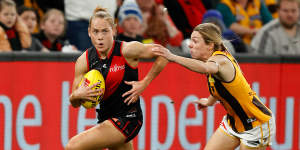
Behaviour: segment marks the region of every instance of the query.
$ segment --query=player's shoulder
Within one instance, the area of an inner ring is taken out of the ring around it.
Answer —
[[[220,63],[218,64],[224,63],[230,60],[229,59],[225,54],[219,54],[217,55],[212,56],[208,59],[211,61],[214,61]]]
[[[211,58],[216,59],[222,59],[220,60],[225,59],[227,58],[228,60],[228,55],[225,54],[227,53],[221,53],[223,54],[218,54],[211,57]]]

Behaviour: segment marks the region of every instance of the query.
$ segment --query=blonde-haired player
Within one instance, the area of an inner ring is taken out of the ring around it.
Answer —
[[[98,7],[95,10],[93,15],[90,20],[90,24],[88,30],[93,46],[84,52],[78,59],[75,65],[75,76],[73,84],[72,93],[70,96],[70,101],[73,107],[78,107],[82,104],[82,99],[86,99],[93,100],[93,96],[97,96],[103,94],[98,90],[92,90],[93,86],[89,87],[80,86],[76,87],[85,73],[92,69],[96,69],[100,71],[104,77],[106,82],[105,83],[106,88],[103,99],[100,103],[100,109],[97,110],[99,124],[73,137],[66,146],[66,150],[83,150],[107,148],[117,150],[129,150],[133,149],[132,142],[131,140],[137,135],[143,123],[143,119],[139,100],[139,96],[150,83],[162,70],[168,62],[165,58],[154,55],[151,49],[155,46],[151,44],[144,44],[137,42],[123,42],[114,40],[115,29],[115,25],[111,16],[105,9]],[[151,69],[148,73],[142,80],[138,81],[138,63],[141,58],[147,59],[156,58]]]
[[[161,47],[153,50],[157,55],[161,55],[169,60],[177,63],[191,70],[202,74],[206,74],[211,95],[207,98],[203,98],[196,101],[199,109],[203,108],[207,106],[212,106],[218,99],[222,104],[227,112],[222,121],[219,128],[212,136],[206,145],[204,150],[233,150],[240,145],[240,150],[253,149],[265,149],[271,142],[271,138],[275,133],[275,126],[274,119],[272,116],[272,112],[260,101],[255,92],[251,89],[237,63],[233,56],[228,52],[222,43],[221,33],[219,28],[213,24],[209,23],[205,23],[195,27],[191,37],[190,49],[192,58],[186,58],[172,54],[169,50]]]

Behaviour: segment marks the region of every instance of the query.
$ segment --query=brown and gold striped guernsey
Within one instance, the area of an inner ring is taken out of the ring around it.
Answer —
[[[231,62],[234,66],[235,70],[235,75],[234,79],[230,82],[225,82],[218,79],[211,74],[207,75],[207,79],[210,93],[219,100],[227,111],[228,124],[237,132],[241,132],[249,130],[267,121],[271,118],[271,111],[261,102],[256,94],[250,87],[243,74],[240,69],[235,60],[229,53],[220,51],[215,51],[212,55],[223,55],[227,57]]]

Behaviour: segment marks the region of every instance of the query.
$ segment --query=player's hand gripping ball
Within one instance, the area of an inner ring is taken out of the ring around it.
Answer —
[[[97,89],[101,88],[103,92],[104,93],[100,96],[95,97],[95,100],[97,101],[91,101],[87,100],[82,103],[82,107],[83,106],[87,109],[96,107],[98,105],[102,98],[104,94],[105,90],[105,81],[103,75],[97,70],[93,69],[86,73],[83,78],[79,84],[80,87],[83,83],[84,86],[91,86],[96,83],[98,82],[100,83],[93,88],[93,89]]]

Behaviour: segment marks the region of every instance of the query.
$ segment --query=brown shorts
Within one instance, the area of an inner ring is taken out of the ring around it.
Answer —
[[[142,126],[143,122],[143,117],[135,112],[131,112],[127,114],[127,115],[114,118],[111,118],[107,120],[111,121],[114,126],[126,137],[126,141],[124,142],[128,142],[134,138],[139,132]]]

